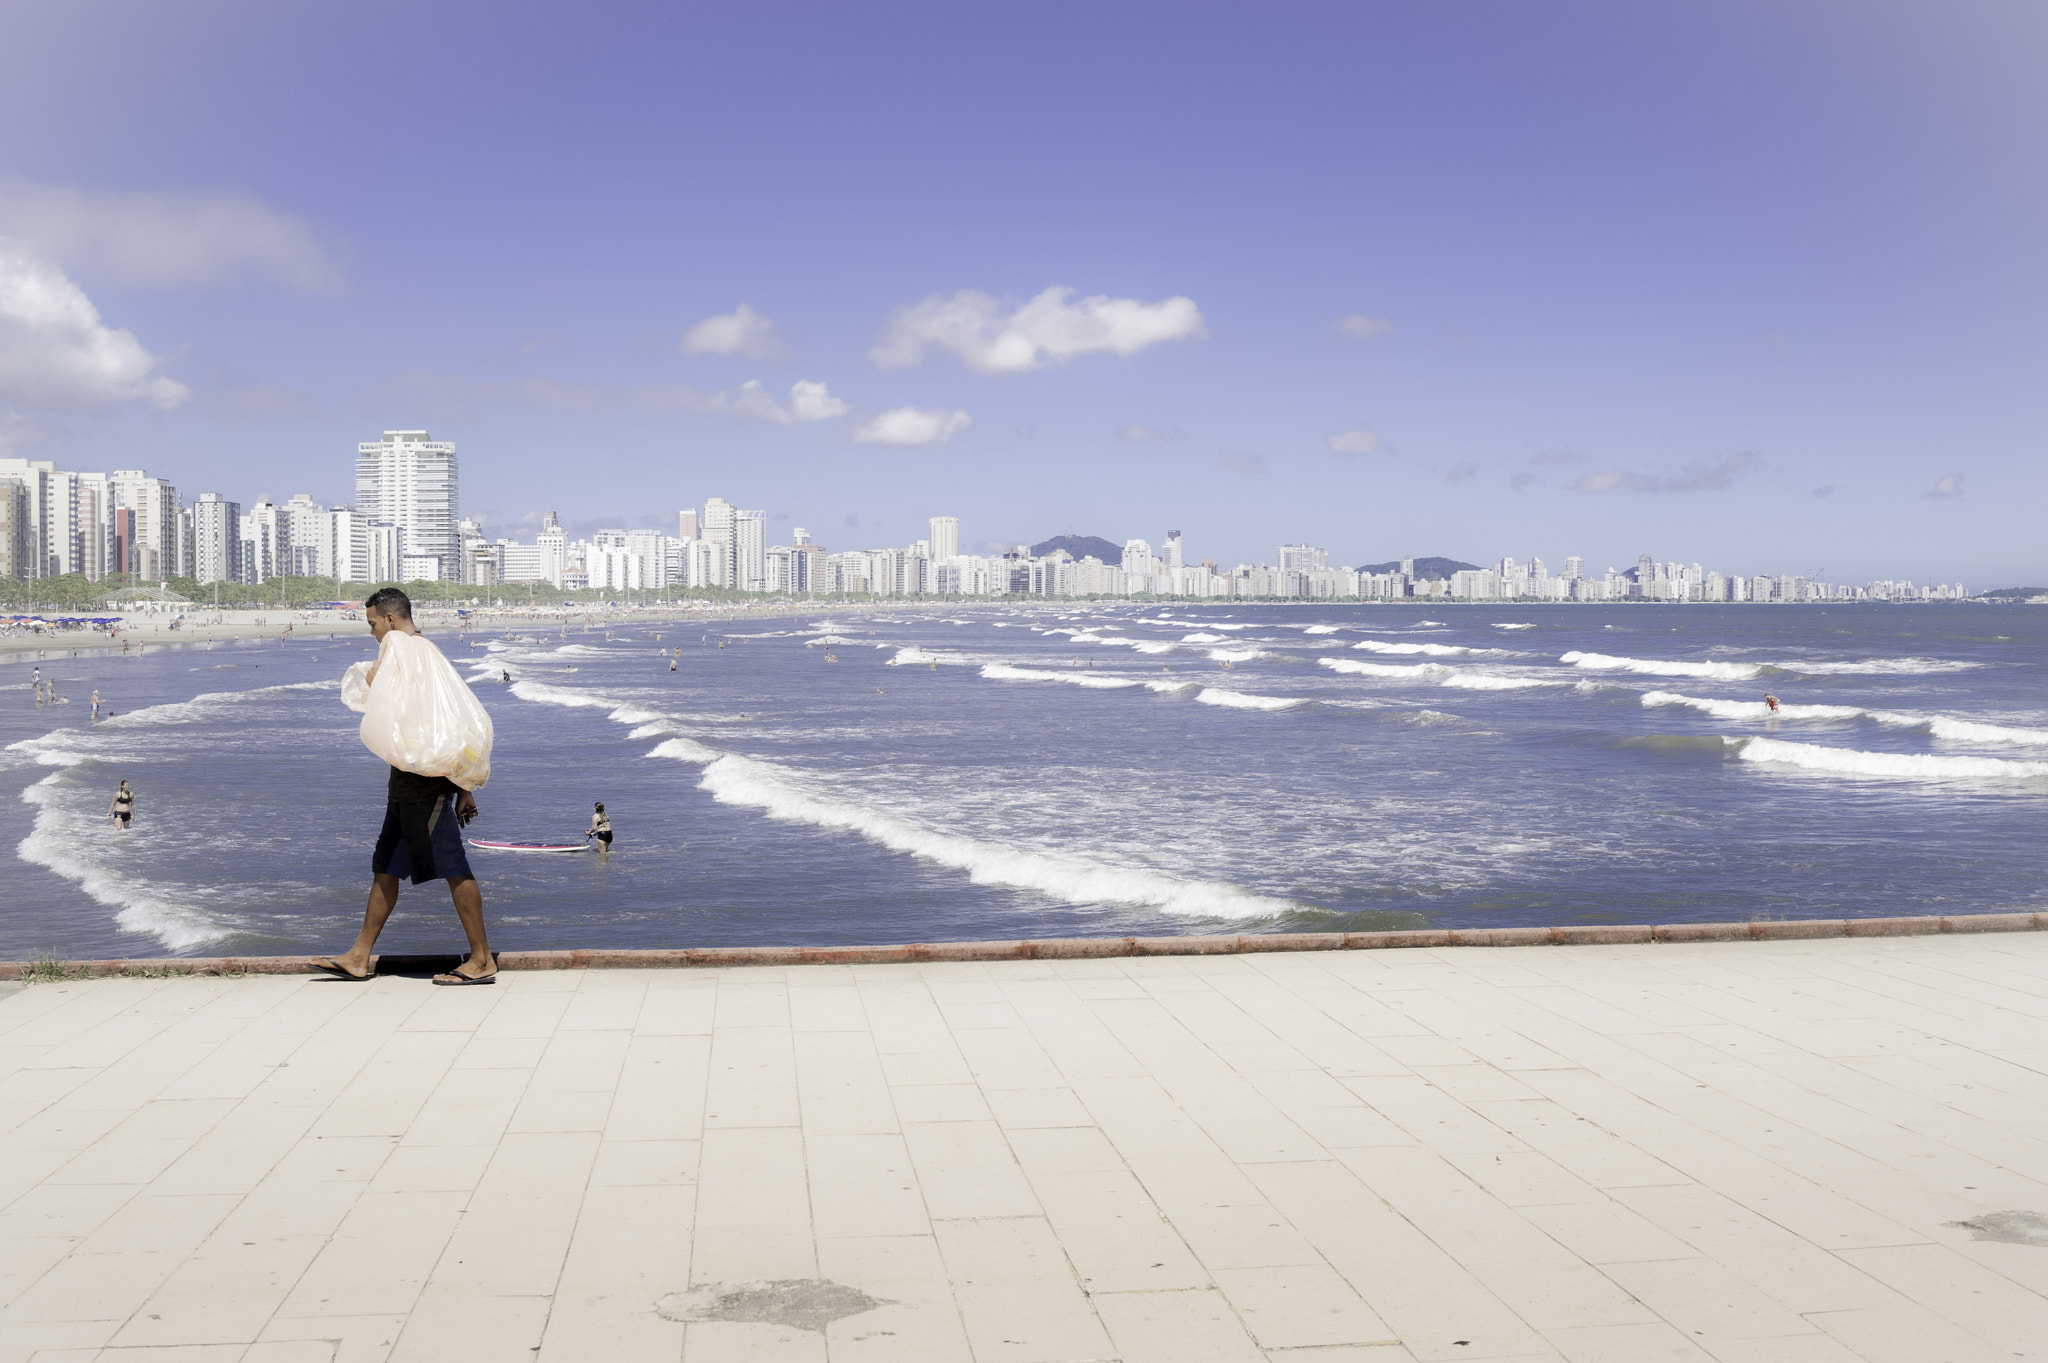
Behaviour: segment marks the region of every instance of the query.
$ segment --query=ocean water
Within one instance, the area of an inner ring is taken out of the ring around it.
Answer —
[[[469,672],[498,729],[475,837],[575,841],[603,799],[619,836],[610,857],[471,851],[499,948],[817,943],[1954,913],[2040,907],[2048,767],[2048,612],[2024,607],[1045,606],[895,607],[764,622],[625,623],[563,634],[433,636]],[[35,707],[25,658],[0,667],[0,955],[131,956],[335,950],[359,921],[386,778],[338,698],[341,671],[373,650],[367,634],[44,660],[71,705]],[[455,949],[461,941],[443,886],[407,887],[381,945],[390,951]],[[135,829],[113,832],[105,809],[124,776],[139,794]],[[93,726],[87,698],[98,687],[116,714]]]

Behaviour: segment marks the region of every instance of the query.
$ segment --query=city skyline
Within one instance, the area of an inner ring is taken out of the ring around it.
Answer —
[[[1653,542],[1689,561],[1799,557],[1784,569],[2024,582],[2040,575],[2028,510],[2045,499],[2048,189],[2009,168],[2039,163],[2048,126],[2047,13],[2019,6],[1847,7],[1813,1],[1680,12],[1554,3],[1471,16],[1429,7],[988,12],[913,6],[872,15],[792,5],[770,45],[750,14],[618,7],[484,22],[462,5],[107,11],[93,4],[17,8],[0,58],[0,455],[103,469],[178,468],[181,485],[353,499],[345,470],[304,478],[367,427],[427,428],[479,452],[466,507],[494,524],[609,521],[720,488],[768,516],[906,542],[926,502],[957,509],[977,544],[1175,524],[1234,561],[1289,541],[1417,544],[1476,561],[1541,525],[1544,540],[1622,563]],[[363,97],[382,88],[434,88],[435,101]],[[918,81],[874,80],[908,60]]]
[[[667,515],[675,529],[613,525],[578,536],[549,511],[531,542],[491,534],[479,519],[462,515],[458,446],[423,429],[391,429],[355,447],[355,501],[330,506],[301,491],[281,505],[262,495],[248,507],[210,490],[187,503],[174,483],[133,469],[107,474],[57,469],[51,462],[0,458],[0,576],[18,579],[125,576],[258,586],[282,576],[330,578],[341,584],[432,582],[492,591],[524,585],[653,595],[705,589],[794,596],[1297,599],[1607,602],[1627,600],[1788,604],[1818,601],[1967,599],[1964,584],[1888,578],[1858,585],[1828,581],[1818,569],[1799,573],[1730,573],[1641,553],[1632,569],[1589,570],[1583,555],[1569,555],[1554,575],[1540,555],[1500,557],[1490,568],[1432,555],[1368,564],[1304,541],[1280,544],[1272,562],[1194,559],[1179,528],[1167,530],[1155,553],[1150,539],[1057,536],[1040,544],[962,546],[959,516],[928,516],[925,536],[901,545],[830,549],[803,527],[792,527],[787,544],[772,544],[768,514],[715,496]]]

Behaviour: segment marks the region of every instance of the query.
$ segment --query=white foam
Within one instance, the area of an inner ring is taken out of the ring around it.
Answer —
[[[834,634],[825,634],[806,641],[806,647],[817,645],[829,646],[861,643],[862,641]]]
[[[1562,654],[1559,661],[1589,670],[1606,671],[1623,671],[1645,675],[1733,680],[1750,680],[1762,675],[1763,665],[1714,661],[1692,662],[1672,660],[1647,660],[1576,651]]]
[[[1458,671],[1442,679],[1441,685],[1459,689],[1504,691],[1518,690],[1564,684],[1556,680]]]
[[[1498,629],[1513,630],[1523,630],[1532,629],[1538,627],[1533,623],[1494,623],[1493,627]]]
[[[722,754],[689,738],[677,736],[667,739],[648,752],[647,757],[662,757],[691,763],[706,764],[718,760]]]
[[[1240,662],[1270,656],[1265,650],[1254,648],[1242,648],[1238,649],[1215,649],[1209,651],[1208,656],[1212,659],[1219,661]]]
[[[230,931],[202,909],[173,901],[133,876],[121,874],[104,863],[106,844],[99,835],[101,819],[66,810],[54,785],[64,774],[58,771],[23,790],[22,799],[36,808],[33,829],[16,847],[21,860],[41,866],[75,883],[91,898],[116,910],[115,923],[125,931],[152,934],[169,949],[184,949],[220,939]]]
[[[579,644],[567,644],[551,650],[554,654],[561,655],[584,656],[606,656],[608,651],[603,649]]]
[[[1509,651],[1498,649],[1482,649],[1431,643],[1393,643],[1376,640],[1365,640],[1351,645],[1352,649],[1392,655],[1456,656],[1465,655],[1513,656]]]
[[[1342,658],[1318,658],[1320,665],[1345,674],[1389,677],[1440,678],[1451,673],[1452,669],[1438,663],[1398,664],[1380,664]]]
[[[1138,652],[1153,655],[1163,654],[1175,651],[1177,645],[1171,642],[1155,641],[1134,641],[1133,646]]]
[[[981,670],[980,675],[987,679],[1013,681],[1049,681],[1060,682],[1092,689],[1120,689],[1134,687],[1141,683],[1137,679],[1087,671],[1071,671],[1065,672],[1018,667],[1005,664],[987,664]]]
[[[1643,694],[1641,701],[1645,707],[1684,706],[1721,719],[1769,719],[1771,715],[1767,702],[1694,697],[1662,691],[1651,691]],[[1777,713],[1779,718],[1836,720],[1857,718],[1869,712],[1854,706],[1802,705],[1784,704]]]
[[[1338,632],[1341,627],[1329,625],[1313,625],[1306,627],[1304,632],[1309,635],[1317,635],[1332,634]]]
[[[1968,721],[1945,716],[1934,716],[1926,721],[1932,736],[1953,741],[2031,745],[2048,745],[2048,730],[1991,724],[1978,721]]]
[[[1180,642],[1185,643],[1216,643],[1225,642],[1227,636],[1198,632],[1184,635]]]
[[[1289,709],[1309,703],[1308,699],[1273,697],[1207,686],[1194,697],[1199,702],[1218,706],[1269,711]]]
[[[1644,706],[1686,706],[1720,719],[1739,720],[1797,719],[1838,720],[1865,718],[1896,728],[1924,728],[1934,737],[1948,741],[1989,744],[2048,745],[2048,729],[2000,725],[1948,716],[1868,709],[1852,706],[1782,704],[1774,716],[1765,702],[1695,697],[1653,690],[1642,695]]]
[[[933,830],[864,802],[850,801],[812,788],[804,779],[765,762],[729,755],[710,763],[700,784],[720,802],[762,809],[769,817],[853,832],[879,845],[965,872],[972,883],[1033,890],[1065,901],[1146,905],[1177,914],[1239,918],[1270,916],[1298,908],[1290,901],[1257,895],[1227,885],[1185,881],[1151,870],[1105,866],[1082,857],[1006,847]]]
[[[1981,665],[1974,662],[1911,657],[1823,662],[1797,660],[1777,663],[1784,669],[1810,675],[1918,675],[1948,673],[1977,668]]]
[[[1766,738],[1726,739],[1743,761],[1782,764],[1839,775],[1896,779],[1950,780],[1965,779],[2022,780],[2048,778],[2048,762],[2013,760],[1987,757],[1875,752],[1835,748]]]

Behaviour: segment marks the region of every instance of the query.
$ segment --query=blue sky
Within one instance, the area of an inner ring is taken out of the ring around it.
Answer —
[[[2048,482],[2048,8],[2026,3],[1060,5],[68,4],[12,3],[0,20],[0,439],[7,451],[83,467],[144,466],[196,492],[348,499],[355,440],[419,425],[461,445],[465,509],[509,530],[540,511],[626,524],[716,495],[786,517],[832,548],[908,542],[932,513],[960,515],[967,544],[1184,532],[1193,554],[1235,564],[1304,538],[1353,563],[1417,554],[1631,563],[1640,551],[1732,570],[1968,579],[1975,587],[2048,580],[2038,521]]]

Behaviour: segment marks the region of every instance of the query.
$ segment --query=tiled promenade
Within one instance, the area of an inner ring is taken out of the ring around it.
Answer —
[[[0,1362],[326,1363],[330,1360],[760,1360],[1197,1363],[1395,1363],[1464,1360],[1972,1363],[2048,1354],[2048,933],[1913,938],[755,969],[510,972],[493,988],[450,990],[396,977],[361,986],[297,977],[34,983],[0,1003]]]

